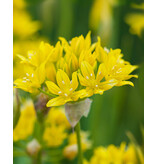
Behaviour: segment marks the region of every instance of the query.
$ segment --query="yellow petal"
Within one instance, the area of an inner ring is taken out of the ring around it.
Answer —
[[[106,68],[104,64],[100,64],[99,68],[98,69],[97,76],[96,74],[96,79],[97,81],[101,81],[104,77],[106,74],[107,73]]]
[[[109,79],[111,80],[106,80],[108,81],[103,82],[100,84],[100,88],[104,90],[105,91],[110,89],[114,86],[117,85],[118,81],[114,79]]]
[[[71,88],[73,88],[74,91],[78,86],[77,73],[78,72],[74,72],[72,75],[72,79]]]
[[[82,99],[83,98],[87,97],[91,97],[93,94],[93,90],[88,88],[87,89],[83,89],[78,91],[74,93],[75,95],[73,96],[77,96]]]
[[[134,84],[130,81],[123,81],[119,82],[116,86],[118,86],[129,85],[134,86]]]
[[[56,77],[57,82],[59,87],[62,89],[69,88],[70,86],[70,80],[68,76],[63,70],[59,69],[57,72]]]
[[[40,84],[42,84],[44,82],[45,78],[45,63],[43,63],[36,69],[35,73],[37,76],[39,83]]]
[[[90,47],[91,43],[91,32],[90,30],[86,36],[85,41],[85,47],[88,48]]]
[[[47,85],[49,91],[54,94],[57,95],[59,95],[60,89],[56,84],[50,81],[46,81],[46,85]]]
[[[92,67],[88,62],[84,61],[81,63],[81,71],[83,75],[86,79],[95,79],[95,75]]]
[[[52,99],[48,101],[48,103],[46,105],[47,107],[58,106],[64,105],[68,100],[64,99],[64,97],[60,96],[57,97]]]
[[[88,80],[86,79],[79,73],[78,75],[80,82],[82,86],[88,86]]]

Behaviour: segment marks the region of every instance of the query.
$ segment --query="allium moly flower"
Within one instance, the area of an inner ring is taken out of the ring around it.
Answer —
[[[95,45],[93,45],[95,44],[91,45],[91,34],[90,30],[84,39],[83,35],[80,35],[82,36],[72,38],[72,40],[68,43],[64,38],[60,37],[60,39],[62,42],[62,44],[67,54],[68,53],[73,53],[78,57],[79,57],[82,51],[90,49],[88,50],[92,50],[93,49]]]
[[[144,7],[144,3],[143,3],[139,5],[133,4],[132,7],[136,9],[142,10],[142,13],[136,13],[138,12],[134,13],[131,13],[127,15],[126,14],[125,21],[130,27],[130,33],[135,35],[139,35],[137,36],[141,37],[141,35],[144,29],[144,12],[143,14]]]
[[[91,32],[89,32],[85,38],[82,35],[74,38],[68,43],[64,38],[60,38],[61,41],[59,41],[53,46],[47,43],[41,42],[40,46],[34,50],[28,51],[27,57],[18,54],[22,64],[25,69],[29,68],[25,73],[25,75],[21,77],[14,81],[15,87],[23,89],[25,91],[32,93],[38,90],[45,93],[52,99],[47,102],[47,107],[58,106],[79,101],[85,98],[90,97],[95,94],[103,94],[103,92],[115,86],[120,86],[128,84],[133,86],[132,82],[128,80],[132,77],[137,77],[137,75],[131,75],[132,71],[134,71],[138,66],[132,66],[129,62],[123,61],[121,51],[120,49],[111,50],[113,49],[108,50],[101,46],[101,42],[99,36],[97,42],[91,44]],[[49,94],[48,92],[53,93]]]
[[[81,73],[79,73],[79,78],[81,85],[86,87],[86,89],[82,95],[81,97],[89,97],[93,95],[94,94],[103,94],[103,92],[109,89],[110,89],[117,84],[117,81],[114,79],[112,79],[105,81],[102,82],[102,81],[105,76],[105,72],[103,68],[104,66],[104,64],[100,64],[99,69],[98,67],[98,71],[96,77],[93,69],[89,63],[85,61],[84,60],[81,64]]]
[[[32,102],[32,100],[31,102],[30,100],[26,102],[21,109],[21,112],[19,120],[16,126],[13,131],[13,139],[14,141],[23,140],[25,139],[32,134],[34,128],[34,124],[36,119],[36,116],[34,106]]]
[[[52,108],[51,108],[45,121],[45,130],[43,135],[43,139],[48,147],[57,147],[61,146],[64,141],[67,137],[67,130],[71,127],[67,119],[63,110],[63,108],[58,108],[54,107]]]
[[[117,80],[117,82],[116,86],[129,85],[134,86],[134,84],[130,81],[126,81],[129,79],[133,77],[138,78],[138,76],[136,75],[131,75],[131,73],[139,66],[132,65],[128,62],[122,59],[123,55],[122,53],[121,55],[121,50],[119,49],[112,50],[112,49],[109,50],[105,48],[100,47],[102,46],[97,46],[96,51],[96,52],[98,55],[97,60],[104,65],[102,65],[105,76],[105,80],[109,80],[113,79]]]
[[[39,67],[41,64],[46,63],[47,63],[48,60],[50,56],[54,50],[54,47],[49,44],[42,41],[39,46],[38,49],[33,50],[29,50],[27,53],[27,57],[21,56],[23,55],[17,54],[17,56],[21,59],[21,63],[30,65],[35,67]]]
[[[29,14],[26,10],[26,4],[24,0],[14,0],[13,3],[13,9],[14,7],[13,14],[13,32],[15,37],[18,38],[26,38],[32,35],[33,35],[40,29],[41,25],[39,21],[34,21],[32,20],[30,15]]]
[[[94,154],[93,155],[88,163],[89,164],[95,164],[100,163],[109,164],[113,163],[112,164],[122,163],[127,164],[136,164],[138,163],[136,154],[134,146],[130,145],[127,148],[125,143],[121,143],[120,147],[117,147],[113,145],[109,145],[107,148],[102,146],[98,147],[94,150]]]
[[[58,95],[57,97],[52,99],[47,103],[47,107],[54,106],[58,106],[63,105],[68,102],[71,101],[77,101],[79,98],[81,94],[81,91],[74,91],[76,90],[78,86],[77,74],[75,71],[72,75],[72,80],[70,80],[68,76],[65,72],[60,69],[61,70],[58,70],[56,75],[57,85],[54,83],[50,81],[47,81],[46,84],[48,88],[48,89],[52,94],[57,95]]]
[[[69,135],[68,140],[68,145],[64,148],[63,153],[63,155],[67,158],[71,160],[75,158],[78,152],[77,143],[76,133],[73,133]],[[89,133],[87,132],[81,131],[80,136],[81,134],[81,142],[82,150],[85,151],[91,147],[91,143],[88,139]]]
[[[31,92],[36,92],[38,88],[40,88],[42,83],[44,82],[45,78],[45,63],[42,64],[38,67],[35,69],[31,67],[30,66],[26,67],[26,72],[24,77],[17,79],[14,81],[15,88],[19,88],[27,92],[33,93]]]
[[[65,131],[65,130],[64,126],[57,126],[54,124],[55,125],[48,126],[46,127],[43,135],[43,139],[48,147],[58,147],[62,145],[64,141],[65,138],[66,140],[67,134]]]
[[[66,130],[67,129],[70,129],[71,127],[65,115],[64,109],[63,107],[61,108],[62,107],[56,108],[57,107],[52,107],[48,113],[48,115],[46,119],[46,124],[47,126],[55,124],[57,126],[64,126]]]
[[[27,12],[23,11],[14,10],[13,17],[13,29],[14,35],[20,38],[25,38],[30,36],[37,32],[40,28],[40,26],[41,26],[39,21],[32,21],[30,16]]]

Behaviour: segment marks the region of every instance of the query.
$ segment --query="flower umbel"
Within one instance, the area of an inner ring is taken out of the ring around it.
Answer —
[[[82,100],[86,98],[90,97],[95,94],[101,94],[115,86],[129,85],[134,86],[132,82],[127,80],[133,77],[137,78],[137,75],[130,74],[138,67],[132,65],[128,62],[122,59],[123,55],[120,49],[110,50],[102,47],[101,44],[100,37],[98,37],[98,41],[92,44],[91,41],[91,32],[89,32],[85,38],[82,35],[74,38],[68,43],[64,38],[60,38],[61,41],[58,41],[55,46],[42,42],[39,47],[29,51],[27,57],[21,55],[17,55],[21,60],[26,71],[24,77],[20,77],[14,81],[15,88],[20,88],[28,92],[32,93],[39,90],[50,96],[51,99],[47,102],[47,107],[58,106],[63,105],[69,102],[71,103]],[[53,94],[48,94],[48,92],[52,93]]]

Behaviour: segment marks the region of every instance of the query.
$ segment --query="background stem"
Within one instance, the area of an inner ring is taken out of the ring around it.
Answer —
[[[83,164],[83,155],[82,151],[81,142],[80,129],[80,122],[78,122],[75,128],[76,133],[77,137],[78,153],[78,164]]]

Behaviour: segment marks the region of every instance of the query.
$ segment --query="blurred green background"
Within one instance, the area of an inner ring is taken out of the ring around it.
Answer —
[[[55,44],[59,36],[62,36],[69,40],[73,37],[83,34],[85,36],[91,29],[93,42],[97,39],[97,36],[100,36],[102,40],[102,45],[114,49],[119,47],[124,55],[124,59],[130,61],[131,64],[135,65],[139,65],[139,69],[135,73],[139,75],[139,79],[131,79],[134,83],[135,87],[128,86],[116,87],[106,92],[102,95],[97,95],[92,98],[94,99],[90,113],[87,119],[82,117],[81,122],[81,129],[90,131],[92,142],[93,140],[93,147],[96,147],[100,145],[106,146],[110,144],[119,145],[123,141],[129,142],[129,138],[127,137],[126,132],[129,131],[133,134],[137,141],[141,144],[143,143],[141,128],[144,124],[144,36],[142,31],[141,36],[131,34],[129,30],[130,26],[125,21],[125,15],[135,12],[142,13],[144,12],[133,8],[132,9],[131,3],[139,4],[144,2],[141,0],[119,0],[121,1],[106,0],[105,6],[101,7],[101,5],[95,7],[96,0],[27,0],[28,5],[27,9],[34,20],[40,20],[42,27],[38,34],[40,37],[45,36],[49,41],[51,43]]]

